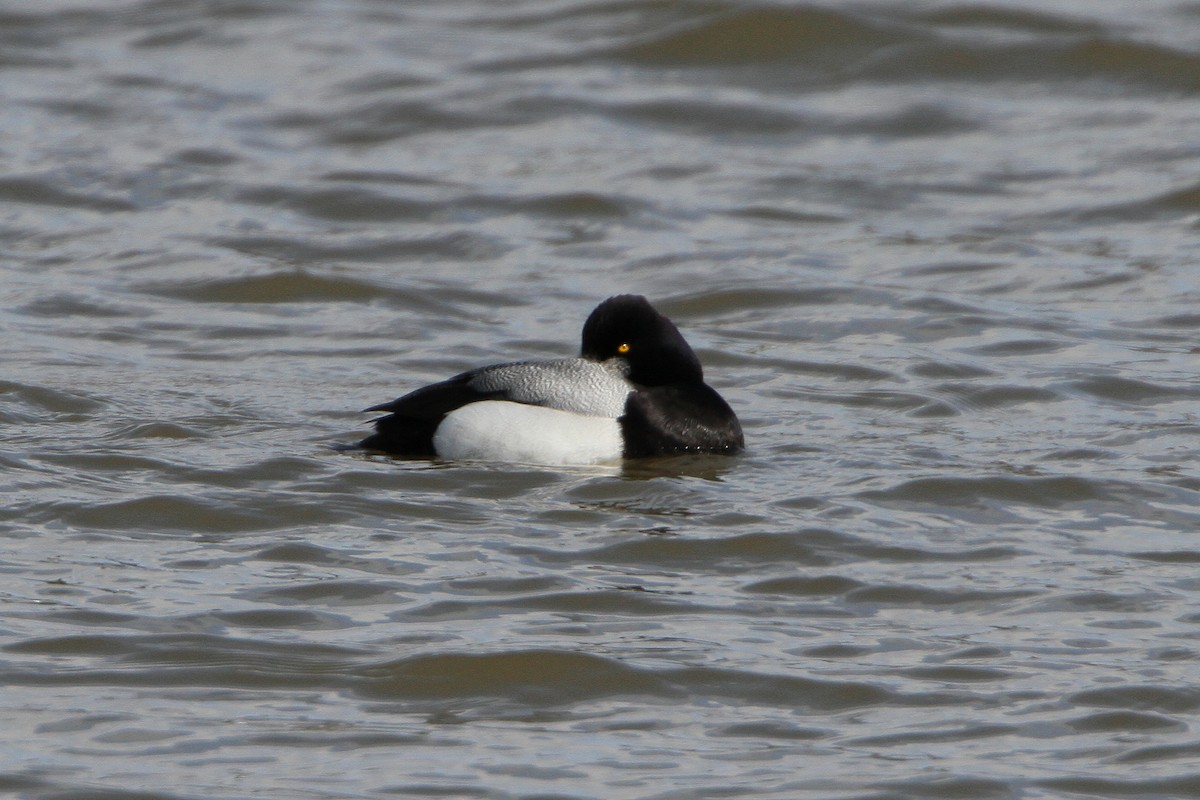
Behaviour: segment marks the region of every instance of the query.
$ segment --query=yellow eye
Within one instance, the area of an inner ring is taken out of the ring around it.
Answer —
[[[629,352],[631,348],[628,343],[621,343],[616,347],[618,354],[625,354]]]

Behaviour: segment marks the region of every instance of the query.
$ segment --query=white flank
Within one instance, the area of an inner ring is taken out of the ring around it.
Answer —
[[[439,457],[455,460],[477,460],[544,465],[580,465],[614,461],[621,458],[624,446],[617,419],[581,415],[566,411],[505,401],[482,401],[465,405],[447,415],[432,438]]]

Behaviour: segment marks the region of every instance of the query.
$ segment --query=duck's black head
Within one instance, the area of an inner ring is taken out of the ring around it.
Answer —
[[[583,326],[581,356],[599,361],[622,357],[630,366],[630,381],[647,386],[699,383],[703,381],[702,369],[698,358],[671,321],[656,310],[642,295],[618,295],[605,300],[591,314]]]

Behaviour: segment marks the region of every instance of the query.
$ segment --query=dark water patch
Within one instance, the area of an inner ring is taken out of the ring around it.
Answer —
[[[1111,460],[1121,457],[1116,451],[1093,448],[1077,448],[1065,450],[1057,450],[1038,457],[1038,461],[1050,461],[1085,462]]]
[[[864,736],[848,739],[846,744],[857,747],[899,747],[923,744],[950,743],[1012,735],[1020,729],[1016,726],[996,724],[972,724],[949,728],[938,728],[931,730],[916,729],[900,733]]]
[[[1122,594],[1098,591],[1060,593],[1046,599],[1035,602],[1021,608],[1019,613],[1107,613],[1152,614],[1164,605],[1166,598],[1152,594]]]
[[[1200,55],[1163,44],[1104,36],[1085,36],[1063,38],[1041,37],[1033,41],[995,42],[965,42],[932,37],[922,40],[910,37],[904,46],[880,51],[876,57],[852,65],[851,74],[859,78],[891,83],[902,75],[905,82],[922,79],[964,83],[1015,82],[1037,82],[1052,85],[1068,82],[1099,85],[1103,80],[1157,92],[1190,94],[1200,90]]]
[[[722,102],[714,99],[672,100],[659,100],[643,103],[629,103],[606,109],[607,115],[636,125],[675,130],[689,135],[706,136],[753,136],[757,137],[806,134],[812,135],[818,132],[813,124],[801,116],[781,109],[743,103]]]
[[[1057,283],[1047,287],[1047,291],[1076,292],[1086,291],[1131,283],[1136,281],[1141,277],[1138,273],[1124,270],[1113,270],[1082,279],[1071,280]]]
[[[789,375],[809,375],[843,381],[894,381],[898,379],[897,375],[888,371],[854,364],[822,362],[773,358],[744,358],[739,361],[742,365],[774,370]]]
[[[435,461],[431,469],[445,471],[448,484],[449,494],[470,500],[509,501],[527,497],[530,493],[553,486],[572,474],[571,470],[560,471],[555,469],[530,466],[510,470],[496,469],[496,465],[469,462],[439,464]],[[573,501],[581,500],[580,506],[588,510],[587,499],[612,498],[619,502],[639,497],[638,483],[611,478],[616,468],[604,467],[590,468],[582,466],[575,476],[592,480],[570,481],[564,495]],[[645,495],[641,495],[647,506],[647,513],[674,516],[682,510],[674,504],[677,499],[688,494],[685,488],[671,484],[668,480],[652,480],[662,475],[652,475]],[[637,500],[632,500],[630,507],[637,505]],[[436,486],[436,479],[428,482]],[[601,499],[600,506],[606,505]]]
[[[299,270],[180,283],[143,286],[143,290],[154,294],[197,302],[216,303],[276,303],[361,302],[388,297],[398,293],[370,282],[343,276],[325,275]]]
[[[1038,387],[1011,384],[986,386],[977,384],[945,383],[933,387],[936,392],[953,398],[953,405],[958,409],[971,410],[1006,407],[1034,403],[1048,403],[1064,399],[1061,395],[1051,390]]]
[[[1180,314],[1171,314],[1141,323],[1138,327],[1150,325],[1188,330],[1200,328],[1200,314],[1190,313],[1182,313]]]
[[[507,252],[508,247],[494,238],[463,229],[420,238],[358,235],[342,237],[343,241],[337,242],[331,237],[307,241],[297,237],[277,237],[264,235],[217,237],[210,244],[245,255],[296,264],[325,263],[343,261],[391,264],[404,259],[457,260],[478,261],[498,258]]]
[[[446,581],[445,588],[458,593],[492,597],[510,595],[545,595],[564,588],[569,584],[564,578],[553,576],[511,578],[493,577],[463,578]]]
[[[847,393],[841,393],[803,389],[782,389],[771,391],[772,395],[781,399],[789,399],[801,402],[820,402],[857,409],[875,409],[906,413],[919,416],[952,416],[958,413],[955,409],[935,399],[913,392],[878,390],[869,390]]]
[[[1103,619],[1088,623],[1089,626],[1099,629],[1115,631],[1146,630],[1160,628],[1164,625],[1155,619],[1146,619],[1130,618],[1128,619]]]
[[[1166,402],[1172,402],[1200,397],[1200,389],[1186,386],[1164,384],[1112,375],[1094,377],[1070,382],[1066,386],[1073,391],[1102,400],[1124,404],[1143,405]]]
[[[1131,751],[1119,755],[1114,758],[1115,763],[1122,763],[1145,764],[1163,761],[1181,760],[1193,762],[1200,758],[1200,742],[1194,741],[1176,745],[1149,745],[1135,748]]]
[[[537,218],[560,219],[584,219],[610,221],[629,217],[645,207],[644,202],[633,196],[586,191],[564,191],[528,195],[458,194],[452,198],[433,201],[418,201],[396,200],[395,202],[412,204],[411,219],[436,222],[450,213],[448,209],[453,206],[452,220],[457,220],[526,215]],[[404,184],[415,183],[401,176],[391,177],[385,174],[380,176],[368,175],[362,179],[366,183]],[[353,176],[340,176],[337,180],[353,183]],[[292,189],[280,189],[281,196],[290,193]],[[322,190],[321,195],[333,194],[333,190]],[[364,205],[369,205],[375,201],[364,200]],[[376,191],[371,196],[381,196]],[[335,176],[326,176],[331,181]]]
[[[1200,550],[1177,550],[1175,551],[1153,551],[1131,552],[1126,554],[1128,557],[1157,563],[1176,564],[1200,564]]]
[[[437,189],[458,192],[465,190],[469,185],[445,181],[416,172],[391,170],[383,168],[373,169],[333,170],[317,174],[318,179],[325,182],[352,185],[381,185],[391,187],[408,187],[412,189]]]
[[[701,492],[689,490],[687,486],[669,478],[663,478],[654,469],[640,474],[641,480],[598,480],[586,482],[572,487],[564,493],[566,498],[579,509],[617,511],[669,520],[682,520],[700,517],[705,511],[705,497]]]
[[[1129,710],[1156,711],[1167,713],[1189,713],[1200,709],[1200,687],[1172,688],[1153,685],[1136,685],[1134,686],[1118,686],[1086,690],[1069,695],[1067,699],[1075,705],[1109,707]]]
[[[910,277],[926,277],[943,278],[949,276],[972,276],[1004,270],[1010,267],[1008,263],[988,261],[953,261],[919,265],[904,268],[901,274]],[[923,298],[919,307],[926,310],[932,310],[923,304],[931,300],[939,304],[935,307],[940,310],[980,313],[981,309],[960,303],[950,303],[944,297]]]
[[[333,551],[313,544],[296,542],[291,542],[283,544],[271,546],[257,552],[254,557],[260,560],[287,563],[299,563],[326,566],[332,566],[340,563],[344,560]]]
[[[938,683],[972,683],[1010,680],[1019,677],[1018,673],[1009,670],[981,667],[953,666],[923,666],[905,669],[897,673],[909,679]]]
[[[1148,657],[1152,660],[1167,662],[1200,661],[1200,651],[1185,647],[1173,646],[1158,648],[1151,649],[1148,653]]]
[[[217,43],[211,31],[196,25],[148,34],[129,41],[130,48],[142,49],[169,48],[194,44],[202,44],[206,42]]]
[[[336,112],[291,111],[277,114],[266,123],[285,131],[303,131],[312,135],[325,145],[337,148],[378,145],[395,140],[449,128],[460,132],[474,127],[489,127],[518,123],[518,118],[506,118],[490,114],[469,113],[461,109],[414,99],[375,99],[368,102],[350,105]]]
[[[721,726],[708,731],[708,735],[716,737],[764,739],[776,741],[811,741],[828,737],[832,731],[822,729],[805,727],[772,721],[760,721],[762,722],[738,723]]]
[[[433,85],[436,81],[407,72],[391,70],[374,71],[339,82],[336,86],[347,94],[358,95],[374,94],[387,95],[399,91],[410,90]]]
[[[66,69],[73,63],[65,58],[56,59],[51,55],[62,39],[65,31],[78,24],[80,19],[92,22],[96,16],[79,9],[56,8],[52,12],[39,14],[29,9],[0,11],[0,60],[0,65],[14,67],[52,67]]]
[[[16,309],[17,312],[31,316],[58,319],[69,317],[82,317],[96,319],[111,319],[135,316],[143,316],[143,312],[132,310],[129,306],[119,307],[114,304],[102,304],[93,297],[87,297],[71,292],[57,292],[52,294],[44,295]]]
[[[942,662],[949,661],[983,659],[993,660],[1008,656],[1009,650],[991,646],[973,646],[936,657],[932,657],[928,660]]]
[[[743,592],[809,597],[818,596],[834,596],[843,595],[864,585],[859,581],[835,575],[824,575],[815,577],[799,576],[792,576],[756,581],[741,588]]]
[[[765,565],[820,567],[863,560],[909,563],[934,562],[981,562],[1010,559],[1021,553],[1018,549],[1004,546],[958,549],[927,549],[880,543],[827,529],[803,529],[787,533],[748,533],[715,539],[700,539],[672,536],[645,537],[580,552],[519,547],[516,551],[546,563],[574,563],[580,561],[607,564],[633,564],[664,569],[684,569],[701,573],[738,574],[757,571]]]
[[[743,286],[716,287],[664,299],[658,306],[673,319],[697,318],[706,320],[714,315],[727,314],[732,310],[761,312],[773,309],[785,309],[797,306],[818,306],[862,303],[873,304],[882,300],[878,292],[847,286],[817,285],[813,286],[763,289]]]
[[[287,630],[342,630],[352,624],[351,620],[344,616],[309,610],[253,609],[252,610],[221,612],[211,614],[207,617],[219,624],[240,629]]]
[[[209,635],[219,635],[229,628],[256,630],[342,630],[355,624],[345,616],[310,610],[255,609],[232,611],[217,611],[169,617],[114,613],[84,608],[48,612],[37,616],[40,621],[71,625],[83,629],[115,628],[146,633],[165,634],[195,633]],[[78,643],[70,646],[85,647]]]
[[[977,365],[938,361],[926,361],[910,367],[906,370],[909,374],[919,377],[944,380],[951,379],[961,380],[977,378],[990,377],[996,373]]]
[[[780,208],[775,206],[751,205],[728,209],[727,213],[731,216],[766,222],[776,222],[790,225],[797,224],[810,224],[841,223],[846,221],[846,217],[823,211],[805,211]]]
[[[70,608],[58,610],[49,610],[39,617],[48,622],[55,622],[89,628],[99,628],[114,627],[138,629],[146,618],[140,615],[87,608]]]
[[[64,187],[62,183],[76,184],[93,182],[80,179],[74,180],[59,176],[9,176],[0,177],[0,202],[40,205],[58,208],[68,208],[107,213],[134,211],[138,208],[137,204],[123,197],[117,197],[102,188],[85,188],[75,185]]]
[[[247,204],[287,208],[315,219],[333,222],[354,222],[387,223],[405,221],[427,221],[445,208],[442,204],[396,197],[361,186],[313,189],[300,186],[256,186],[240,191],[236,199]]]
[[[421,565],[393,554],[376,554],[374,550],[350,551],[337,550],[305,542],[296,541],[269,546],[249,553],[250,558],[266,562],[351,571],[373,575],[392,576],[408,575],[421,570]]]
[[[1098,777],[1077,777],[1034,780],[1031,785],[1044,789],[1095,798],[1200,798],[1200,773],[1186,772],[1173,776],[1157,776],[1139,780],[1128,780]]]
[[[151,421],[149,422],[137,422],[121,426],[105,436],[106,440],[118,442],[158,442],[163,440],[171,442],[206,439],[210,437],[210,432],[203,430],[197,426],[168,421]],[[126,468],[139,464],[143,467],[150,467],[153,462],[149,459],[136,459],[126,455],[127,462],[123,461],[119,454],[99,455],[75,453],[75,457],[80,458],[83,465],[91,464],[109,468]]]
[[[498,795],[491,789],[454,782],[442,782],[437,784],[429,783],[410,783],[389,785],[384,789],[389,796],[409,796],[419,798],[440,798],[444,797],[456,800],[460,798],[494,798]],[[575,800],[567,796],[562,800]]]
[[[1093,714],[1071,720],[1068,723],[1073,730],[1086,733],[1112,733],[1124,731],[1146,731],[1167,730],[1182,731],[1187,730],[1187,725],[1179,721],[1162,715],[1127,711],[1113,711]]]
[[[852,13],[814,7],[750,6],[729,5],[724,13],[708,14],[705,18],[646,36],[634,44],[614,49],[610,56],[642,65],[716,67],[803,63],[810,70],[815,63],[830,66],[834,59],[845,62],[920,36],[916,31],[891,27]],[[803,80],[802,73],[794,79]]]
[[[799,531],[795,534],[753,533],[711,540],[668,537],[641,538],[575,553],[544,549],[523,549],[519,551],[548,563],[590,561],[595,563],[652,565],[661,568],[685,568],[710,572],[743,572],[752,564],[776,563],[803,564],[810,566],[824,566],[831,562],[832,554],[819,553],[820,548],[805,540],[815,538],[839,538],[832,531]]]
[[[565,705],[605,696],[679,698],[686,696],[683,691],[652,671],[627,666],[615,660],[582,653],[545,650],[523,650],[511,652],[477,654],[445,653],[409,657],[370,666],[360,671],[363,681],[356,693],[371,700],[430,700],[453,701],[488,698],[508,700],[530,708]]]
[[[364,748],[389,748],[431,744],[431,737],[426,733],[401,734],[382,731],[371,731],[340,733],[328,730],[321,730],[310,733],[294,732],[264,734],[247,737],[243,744],[248,747],[278,747],[287,750],[294,748],[309,748],[336,753],[352,752]],[[436,792],[429,796],[437,796]]]
[[[143,293],[201,303],[245,304],[260,305],[300,303],[348,303],[381,302],[396,310],[439,315],[451,319],[470,316],[462,306],[478,305],[509,307],[521,301],[467,288],[407,288],[334,274],[327,274],[306,270],[287,270],[225,278],[147,283],[138,287]],[[207,338],[221,339],[230,333],[228,328],[209,330]],[[284,332],[268,327],[264,333],[272,334]],[[431,363],[444,369],[444,359]]]
[[[98,727],[114,723],[124,723],[134,721],[137,717],[132,714],[110,713],[106,714],[84,714],[48,723],[38,726],[37,733],[75,732],[92,730]]]
[[[1067,69],[1081,72],[1090,78],[1097,75],[1129,82],[1161,91],[1180,91],[1191,93],[1200,90],[1200,55],[1159,44],[1142,41],[1093,37],[1068,49],[1065,53],[1064,63]]]
[[[639,25],[643,28],[668,24],[678,21],[680,14],[707,14],[718,13],[728,9],[728,0],[700,0],[681,9],[678,4],[667,0],[601,0],[580,5],[508,6],[503,8],[488,6],[472,16],[472,24],[484,23],[504,31],[529,29],[540,31],[560,25],[579,35],[596,31],[609,35],[626,33],[632,25]]]
[[[697,601],[696,597],[667,595],[648,591],[638,586],[632,585],[621,588],[595,591],[542,593],[514,598],[491,597],[478,600],[446,600],[395,613],[391,618],[403,622],[461,619],[480,619],[504,616],[513,611],[544,611],[576,618],[592,618],[601,615],[636,617],[641,616],[727,614],[729,609],[707,606]]]
[[[1075,34],[1096,35],[1104,32],[1104,27],[1088,19],[1057,14],[1046,11],[995,6],[966,4],[916,13],[911,19],[953,29],[964,28],[983,31],[996,30],[1038,34]]]
[[[869,559],[902,563],[943,562],[979,562],[1000,561],[1012,559],[1022,554],[1022,549],[1001,545],[959,549],[908,547],[901,545],[883,545],[872,542],[859,542],[851,548],[852,552],[859,552]]]
[[[864,657],[875,651],[872,647],[840,644],[829,644],[803,649],[802,654],[808,657],[818,659],[856,659]]]
[[[441,654],[412,657],[371,667],[361,671],[366,680],[357,693],[372,700],[493,698],[511,701],[526,707],[562,706],[605,697],[651,698],[674,703],[690,696],[719,701],[785,707],[800,712],[862,708],[886,702],[894,695],[885,689],[862,682],[827,680],[702,667],[670,668],[655,670],[629,666],[617,660],[584,653],[547,650],[526,650],[491,654]]]
[[[240,502],[235,498],[217,496],[201,497],[170,494],[159,494],[83,505],[74,502],[42,503],[26,509],[30,520],[43,523],[60,522],[76,528],[94,531],[173,533],[228,533],[285,528],[300,525],[325,524],[337,521],[338,513],[319,502],[259,494],[262,502],[254,504]]]
[[[89,634],[25,639],[5,646],[4,651],[19,655],[41,655],[83,660],[90,665],[87,669],[63,668],[52,672],[23,672],[15,668],[6,669],[6,679],[21,685],[104,685],[213,686],[275,688],[317,687],[326,682],[341,683],[343,674],[366,653],[360,649],[312,643],[253,640],[202,633],[123,635]]]
[[[867,585],[848,591],[845,598],[848,602],[891,607],[910,605],[921,607],[935,607],[983,604],[989,606],[1003,607],[1008,601],[1034,596],[1038,592],[1017,590],[1001,591],[990,591],[966,589],[951,590],[939,589],[915,585]]]
[[[151,476],[160,476],[173,472],[172,465],[155,454],[155,457],[119,452],[92,452],[86,453],[72,452],[69,447],[60,452],[43,452],[38,454],[38,462],[74,474],[79,485],[88,485],[123,492],[130,478],[146,479]]]
[[[640,205],[636,198],[582,191],[577,192],[549,194],[528,198],[513,198],[505,201],[505,206],[513,210],[540,216],[554,217],[612,219],[630,216]]]
[[[1111,482],[1102,482],[1072,477],[1020,477],[995,476],[984,478],[920,478],[906,481],[890,489],[880,491],[874,490],[861,493],[857,497],[885,505],[898,504],[906,505],[915,504],[948,507],[984,507],[994,504],[1051,508],[1115,498],[1124,487]]]
[[[952,301],[942,296],[934,296],[925,295],[903,301],[901,307],[918,311],[926,312],[939,316],[951,315],[962,319],[968,324],[988,319],[989,313],[985,309],[961,302]]]
[[[716,173],[715,165],[700,163],[682,163],[643,167],[632,170],[625,177],[642,178],[665,183],[675,183]],[[657,257],[663,259],[670,259],[671,255],[663,254]]]
[[[177,478],[210,487],[235,490],[231,500],[250,499],[254,497],[253,492],[266,488],[276,487],[307,492],[317,487],[305,486],[306,480],[312,479],[319,464],[307,457],[288,455],[280,455],[273,451],[259,451],[240,460],[218,466],[200,466],[185,462],[172,464],[172,469]]]
[[[653,101],[605,105],[600,109],[606,117],[648,127],[708,138],[727,139],[731,137],[786,137],[793,142],[802,137],[841,136],[874,136],[891,139],[945,136],[967,132],[978,127],[978,123],[946,108],[928,104],[919,104],[865,116],[832,116],[802,112],[772,104],[743,100],[721,100],[710,97],[667,99],[660,98]]]
[[[978,355],[992,357],[1027,356],[1054,353],[1074,345],[1069,342],[1040,338],[1038,339],[1027,339],[1013,340],[969,348],[965,351]]]
[[[141,27],[176,25],[200,18],[214,22],[255,22],[286,16],[295,10],[296,5],[285,0],[223,0],[215,4],[205,4],[199,7],[188,4],[181,5],[169,2],[152,2],[139,7],[140,12],[132,22]],[[128,22],[122,14],[118,21]]]
[[[890,140],[925,137],[944,137],[972,132],[982,127],[977,120],[959,113],[948,107],[931,103],[919,103],[888,113],[840,122],[831,133],[852,136],[872,135]]]
[[[390,606],[401,602],[414,592],[411,587],[391,582],[355,580],[320,580],[285,586],[259,589],[248,593],[249,597],[257,602],[277,604],[287,606],[297,605],[331,607],[374,605]]]
[[[34,775],[23,775],[18,773],[0,774],[0,790],[11,787],[12,791],[25,792],[20,796],[49,800],[198,800],[207,799],[206,795],[194,794],[190,795],[164,791],[144,791],[133,789],[98,787],[85,782],[77,784],[65,779],[59,774],[52,780]]]
[[[897,212],[923,202],[944,202],[944,196],[977,195],[995,193],[997,189],[964,183],[954,184],[915,180],[882,182],[870,176],[818,173],[785,173],[759,178],[756,183],[758,196],[769,200],[792,201],[797,197],[803,197],[809,202],[827,203],[836,208],[844,208],[847,197],[856,197],[854,213],[866,211]],[[883,300],[892,301],[880,292],[873,292]],[[865,295],[870,294],[865,290],[860,290]]]
[[[1014,800],[1020,796],[1019,787],[1014,786],[1012,781],[1002,781],[989,778],[951,775],[908,781],[887,782],[879,785],[880,794],[875,796],[867,796],[862,799],[881,800],[895,798],[902,800]]]
[[[99,634],[82,634],[76,635],[21,640],[4,646],[3,651],[20,654],[34,654],[54,656],[89,657],[95,656],[108,657],[128,655],[137,649],[132,638],[128,639],[116,636]]]
[[[231,166],[240,162],[240,158],[235,153],[218,147],[188,147],[172,153],[167,159],[167,163],[203,168],[213,168]]]
[[[28,412],[33,412],[38,419],[42,412],[53,414],[71,416],[91,415],[108,406],[107,400],[73,389],[60,388],[0,380],[0,402],[17,404],[15,412],[20,419]]]

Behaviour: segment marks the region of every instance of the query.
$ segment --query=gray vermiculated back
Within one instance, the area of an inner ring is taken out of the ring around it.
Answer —
[[[579,358],[554,360],[519,362],[484,368],[469,382],[471,387],[483,392],[504,391],[511,400],[594,416],[617,418],[623,413],[626,399],[632,387],[625,377],[621,362],[614,360],[601,363]]]

